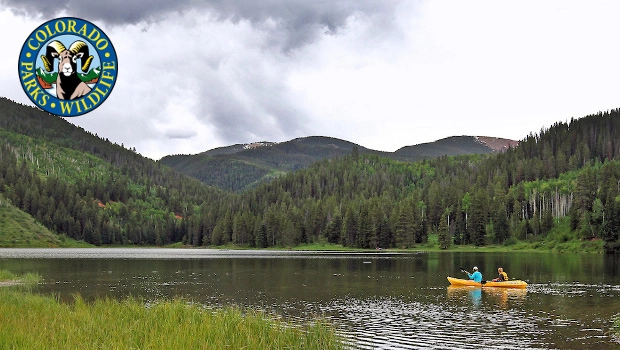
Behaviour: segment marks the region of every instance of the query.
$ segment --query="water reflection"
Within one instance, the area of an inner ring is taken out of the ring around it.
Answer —
[[[492,308],[497,309],[504,310],[524,303],[527,293],[527,289],[484,287],[458,286],[451,285],[447,287],[447,295],[449,300],[456,301],[461,301],[469,299],[472,305],[477,308],[481,306],[484,293],[485,300]]]
[[[486,287],[481,289],[486,293],[484,294],[489,296],[492,301],[496,304],[497,308],[505,310],[512,306],[521,305],[525,299],[527,295],[527,289],[520,289],[500,288]]]
[[[464,286],[457,286],[449,285],[447,289],[448,298],[454,301],[461,301],[464,299],[469,299],[472,305],[477,308],[480,306],[482,299],[482,288],[478,287]]]

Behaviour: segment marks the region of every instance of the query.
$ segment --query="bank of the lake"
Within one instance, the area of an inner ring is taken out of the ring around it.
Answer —
[[[332,327],[326,323],[316,322],[310,325],[296,326],[272,318],[260,312],[244,310],[231,307],[213,310],[179,299],[146,303],[137,299],[128,298],[120,301],[108,298],[98,299],[93,302],[87,302],[77,295],[72,303],[62,302],[53,297],[37,295],[4,287],[0,292],[0,313],[4,318],[0,325],[0,348],[7,349],[135,349],[298,349],[339,349],[344,346]]]
[[[36,272],[18,275],[6,270],[0,270],[0,288],[0,303],[0,312],[3,316],[3,321],[0,325],[0,349],[68,348],[81,349],[157,348],[202,349],[240,348],[263,349],[287,348],[324,349],[339,349],[343,346],[331,325],[319,321],[311,325],[297,326],[283,322],[260,312],[229,307],[214,311],[181,299],[146,302],[133,298],[127,298],[121,301],[108,298],[98,299],[93,302],[86,302],[77,294],[71,304],[50,296],[43,296],[11,287],[36,285],[42,278]]]
[[[530,241],[523,241],[513,240],[505,244],[500,245],[492,244],[481,246],[477,246],[472,244],[466,245],[452,245],[445,249],[440,247],[438,243],[436,234],[431,234],[427,243],[418,244],[413,247],[405,249],[398,249],[394,248],[386,249],[380,249],[380,251],[391,252],[438,252],[442,251],[451,252],[461,252],[465,253],[474,252],[524,252],[569,253],[585,253],[604,254],[604,243],[601,239],[595,240],[556,240],[552,238]],[[337,244],[322,242],[316,243],[303,244],[293,247],[287,247],[269,248],[266,250],[286,250],[311,251],[377,251],[377,249],[363,249],[347,247]],[[216,248],[233,249],[249,249],[251,248],[229,245]],[[176,245],[175,248],[180,248],[184,245]]]
[[[202,248],[229,250],[249,250],[272,251],[302,251],[325,252],[400,252],[404,253],[421,252],[455,252],[468,253],[479,252],[483,253],[506,252],[518,252],[563,253],[596,254],[604,254],[603,245],[603,241],[598,240],[594,241],[575,241],[559,243],[549,242],[520,242],[509,245],[495,245],[477,246],[472,244],[468,245],[454,245],[444,249],[435,244],[430,243],[420,244],[410,248],[404,249],[391,248],[389,249],[366,249],[346,247],[338,244],[328,243],[315,243],[303,244],[292,247],[281,247],[259,248],[246,246],[228,245],[220,246],[198,247],[189,245],[177,244],[166,246],[163,248],[186,249],[204,249]],[[128,248],[136,246],[125,246]]]
[[[38,273],[34,272],[29,272],[22,275],[16,275],[9,271],[5,270],[0,270],[0,287],[9,286],[21,285],[22,286],[32,286],[37,284],[42,278]]]

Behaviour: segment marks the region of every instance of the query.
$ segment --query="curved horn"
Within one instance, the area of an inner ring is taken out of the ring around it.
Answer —
[[[91,55],[89,55],[89,51],[88,47],[86,43],[80,40],[76,40],[78,41],[73,42],[69,48],[69,52],[70,50],[74,55],[78,53],[83,53],[84,55],[82,58],[82,67],[81,67],[83,72],[87,72],[90,65],[94,57]]]
[[[60,41],[54,40],[48,44],[46,50],[46,54],[41,56],[45,69],[49,72],[53,71],[54,68],[53,65],[54,58],[53,53],[59,54],[67,49],[65,47]]]

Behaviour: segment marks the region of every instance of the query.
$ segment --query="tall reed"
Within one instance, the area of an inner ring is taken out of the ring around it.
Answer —
[[[23,274],[25,275],[18,276],[9,271],[5,270],[0,270],[0,282],[30,286],[35,285],[41,281],[42,277],[37,273],[30,272]]]
[[[343,349],[343,344],[332,326],[322,322],[318,322],[300,327],[292,327],[256,311],[243,312],[233,307],[215,310],[210,310],[182,300],[169,300],[148,305],[136,299],[130,298],[120,301],[112,299],[100,299],[87,303],[81,296],[75,296],[73,303],[64,303],[53,297],[37,295],[13,289],[0,288],[0,314],[3,318],[0,324],[0,349],[302,349]]]

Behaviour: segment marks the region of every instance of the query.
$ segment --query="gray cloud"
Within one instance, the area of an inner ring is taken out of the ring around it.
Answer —
[[[318,36],[325,34],[337,34],[340,29],[344,27],[349,17],[356,14],[362,14],[369,17],[391,18],[396,7],[400,1],[392,0],[375,1],[371,0],[343,0],[337,1],[329,0],[315,1],[295,0],[239,1],[216,1],[212,3],[213,8],[225,18],[250,20],[254,25],[261,25],[270,19],[279,23],[275,30],[285,34],[285,41],[281,43],[284,50],[298,47],[313,41]]]
[[[151,0],[144,2],[119,0],[101,1],[59,0],[49,0],[44,2],[37,0],[0,0],[0,4],[11,9],[15,14],[28,16],[49,18],[64,14],[94,21],[102,21],[112,24],[134,24],[144,21],[146,22],[155,21],[163,15],[170,12],[187,10],[190,6],[191,0],[164,1],[166,0]]]
[[[197,135],[197,133],[195,130],[179,129],[173,129],[165,132],[165,136],[172,139],[189,139]]]
[[[237,22],[242,21],[249,21],[252,25],[270,33],[272,39],[271,44],[276,45],[286,52],[314,41],[318,37],[325,34],[336,34],[344,26],[350,16],[357,14],[379,19],[376,23],[388,24],[393,17],[396,6],[403,0],[342,0],[338,1],[274,0],[257,1],[235,0],[222,1],[218,0],[194,1],[190,0],[150,0],[146,2],[118,0],[92,2],[79,0],[50,0],[43,2],[39,0],[0,0],[0,4],[11,9],[16,14],[36,17],[51,18],[61,14],[78,17],[93,21],[102,21],[112,25],[119,25],[157,22],[166,19],[170,13],[188,13],[198,11],[212,14],[216,20]]]
[[[362,18],[373,25],[374,33],[388,30],[397,5],[401,0],[355,0],[325,1],[278,0],[248,1],[243,0],[173,1],[154,0],[146,2],[118,0],[96,2],[77,0],[0,0],[0,4],[15,14],[43,21],[57,16],[74,16],[92,21],[99,25],[110,35],[118,52],[121,75],[110,102],[98,112],[106,111],[128,128],[107,131],[116,134],[116,139],[151,140],[159,136],[174,141],[198,141],[203,136],[171,124],[176,120],[192,124],[203,132],[206,128],[222,143],[241,143],[262,140],[279,141],[314,133],[312,118],[298,103],[287,85],[286,79],[291,70],[309,59],[303,56],[304,48],[319,42],[326,36],[336,36],[347,27],[353,17]],[[84,127],[101,128],[95,120],[84,118],[71,121]],[[143,57],[158,58],[145,64]],[[147,81],[141,81],[146,76],[157,78]],[[111,103],[125,108],[112,108]],[[153,90],[154,85],[166,88]],[[173,109],[167,112],[165,106]]]
[[[249,48],[245,56],[237,58],[234,62],[229,62],[207,73],[205,79],[196,80],[197,95],[203,103],[199,103],[194,113],[199,120],[214,127],[218,136],[230,143],[240,143],[265,139],[278,141],[294,135],[304,134],[308,131],[305,126],[310,118],[302,112],[296,112],[295,107],[295,102],[284,82],[288,67],[286,62],[279,62],[277,55],[264,55],[258,59],[253,51],[257,49]]]
[[[104,119],[111,125],[123,125],[123,128],[110,128],[106,132],[115,134],[113,139],[131,139],[138,149],[159,147],[157,158],[171,153],[196,153],[207,150],[208,145],[217,146],[261,140],[280,141],[313,133],[309,128],[311,117],[298,107],[287,83],[288,72],[297,65],[296,53],[286,54],[279,50],[265,50],[265,42],[270,40],[271,36],[252,27],[249,22],[240,23],[209,21],[209,15],[173,13],[165,22],[153,23],[147,32],[140,30],[141,25],[116,27],[106,32],[113,40],[119,56],[119,80],[106,104],[92,114],[104,118],[72,118],[71,122],[90,130],[104,128]],[[187,147],[182,152],[179,147]],[[187,150],[193,144],[195,148]]]

